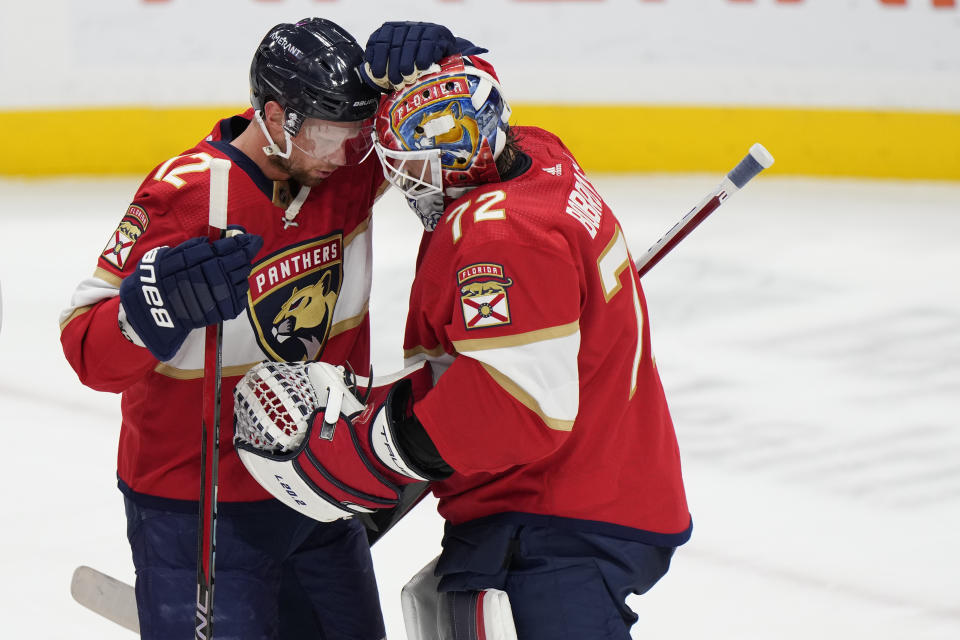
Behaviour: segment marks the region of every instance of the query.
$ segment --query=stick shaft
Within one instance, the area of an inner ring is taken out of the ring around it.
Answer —
[[[761,144],[754,144],[747,155],[731,170],[719,185],[686,214],[636,262],[638,275],[643,276],[726,200],[764,169],[773,164],[773,158]]]
[[[195,628],[196,640],[211,640],[213,636],[214,571],[215,563],[218,473],[222,378],[222,322],[205,327],[205,335],[202,407],[201,471],[199,506],[197,579],[197,594]],[[211,160],[210,171],[210,195],[208,229],[208,238],[212,242],[224,236],[227,224],[227,198],[230,162],[220,158]]]

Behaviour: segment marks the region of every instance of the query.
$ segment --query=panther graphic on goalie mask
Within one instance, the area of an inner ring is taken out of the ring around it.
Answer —
[[[452,56],[440,62],[440,71],[425,76],[413,86],[388,96],[381,102],[376,118],[378,154],[398,162],[406,158],[420,160],[424,159],[423,151],[436,150],[439,156],[442,176],[429,176],[436,191],[446,192],[448,187],[459,189],[499,180],[495,162],[506,143],[506,130],[510,109],[502,95],[499,83],[494,76],[476,67],[467,59],[460,56]],[[409,198],[421,196],[396,183]]]
[[[458,101],[449,102],[443,110],[426,113],[413,130],[414,146],[419,147],[425,143],[431,148],[435,147],[441,149],[441,165],[445,168],[466,168],[476,155],[479,138],[479,129],[476,121],[463,116],[463,107]],[[427,136],[427,130],[435,125],[430,124],[441,120],[452,125],[444,131],[431,136],[432,142],[423,139]]]

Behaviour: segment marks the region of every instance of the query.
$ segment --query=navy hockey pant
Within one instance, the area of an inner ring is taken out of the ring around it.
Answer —
[[[218,513],[215,566],[214,639],[273,640],[378,640],[386,636],[365,528],[358,522],[347,520],[320,524],[279,503],[268,501],[268,509]],[[137,577],[135,586],[142,639],[170,640],[193,638],[196,596],[197,514],[144,507],[125,497],[129,538]]]
[[[630,593],[645,593],[668,571],[674,547],[660,547],[598,533],[545,526],[476,521],[458,526],[447,526],[437,570],[441,577],[440,592],[467,591],[494,588],[505,591],[509,596],[519,640],[630,640],[629,628],[639,619],[624,601]]]

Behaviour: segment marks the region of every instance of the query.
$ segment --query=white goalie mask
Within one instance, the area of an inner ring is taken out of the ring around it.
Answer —
[[[495,163],[507,144],[507,124],[511,113],[492,68],[482,61],[455,55],[443,60],[429,73],[424,74],[413,84],[384,98],[375,117],[375,147],[387,180],[401,191],[429,231],[443,210],[443,206],[476,186],[501,180]]]

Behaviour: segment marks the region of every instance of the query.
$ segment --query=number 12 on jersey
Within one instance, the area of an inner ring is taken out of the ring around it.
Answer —
[[[644,318],[639,296],[639,288],[638,275],[632,267],[632,261],[623,235],[618,224],[612,238],[596,261],[606,301],[608,303],[623,287],[621,279],[622,273],[626,270],[629,281],[629,289],[632,294],[636,318],[636,345],[628,397],[632,398],[636,390],[639,364],[642,356]]]

